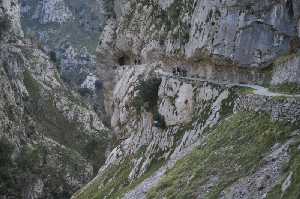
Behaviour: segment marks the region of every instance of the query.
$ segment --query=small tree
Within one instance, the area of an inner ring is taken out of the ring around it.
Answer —
[[[157,108],[158,94],[159,87],[161,83],[161,79],[159,78],[153,78],[143,81],[141,81],[138,86],[139,94],[136,98],[136,99],[139,103],[138,104],[139,106],[143,106],[147,111],[150,111],[156,108]]]
[[[150,78],[150,79],[143,81],[140,82],[138,86],[139,94],[135,97],[134,101],[134,105],[137,111],[140,112],[142,107],[147,111],[152,113],[153,117],[154,125],[155,126],[159,128],[164,129],[166,128],[165,117],[158,113],[158,103],[159,97],[158,95],[159,87],[161,83],[161,79],[159,78]]]

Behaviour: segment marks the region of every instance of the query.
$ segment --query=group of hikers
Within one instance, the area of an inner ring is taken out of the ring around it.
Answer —
[[[174,67],[172,71],[173,75],[186,77],[187,75],[187,70],[180,67],[176,67],[175,69]]]

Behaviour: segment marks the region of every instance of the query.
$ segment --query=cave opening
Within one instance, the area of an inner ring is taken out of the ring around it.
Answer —
[[[122,55],[122,56],[118,58],[118,64],[121,66],[125,65],[129,65],[130,63],[130,58],[126,55]]]

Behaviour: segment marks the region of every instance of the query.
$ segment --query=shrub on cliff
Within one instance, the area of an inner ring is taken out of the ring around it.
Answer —
[[[154,126],[159,127],[157,128],[165,129],[166,125],[164,116],[160,115],[158,111],[158,107],[157,106],[159,98],[158,94],[160,83],[161,85],[161,79],[159,78],[150,78],[150,79],[142,81],[141,81],[137,87],[139,92],[138,93],[138,94],[133,101],[133,105],[139,114],[141,111],[143,107],[147,112],[151,112],[153,116]]]
[[[137,110],[141,110],[141,106],[142,107],[146,109],[146,111],[151,112],[155,109],[157,109],[158,93],[159,87],[161,83],[161,79],[159,78],[150,78],[150,79],[142,81],[141,81],[137,87],[139,91],[138,95],[135,97],[134,101],[134,105]]]

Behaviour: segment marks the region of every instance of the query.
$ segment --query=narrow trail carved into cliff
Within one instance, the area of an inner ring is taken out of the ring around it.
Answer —
[[[165,72],[160,69],[155,71],[158,75],[176,79],[181,80],[186,80],[195,81],[206,82],[220,85],[224,85],[230,87],[238,86],[239,87],[249,88],[253,89],[253,94],[269,97],[300,97],[300,94],[296,94],[294,95],[281,93],[275,92],[270,91],[268,88],[261,86],[253,84],[249,84],[231,83],[221,82],[209,80],[201,78],[191,77],[187,77],[174,75],[171,73]]]

